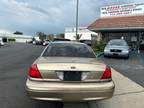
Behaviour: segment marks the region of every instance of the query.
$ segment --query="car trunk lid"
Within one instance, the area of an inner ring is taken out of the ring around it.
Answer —
[[[48,80],[52,79],[54,82],[54,80],[61,81],[61,80],[66,81],[79,81],[86,80],[84,81],[93,80],[100,80],[105,70],[106,65],[100,62],[94,58],[61,58],[56,57],[52,58],[48,58],[41,57],[37,62],[37,66],[43,78],[43,80]]]

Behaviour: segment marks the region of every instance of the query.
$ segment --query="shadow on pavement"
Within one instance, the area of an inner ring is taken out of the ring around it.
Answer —
[[[58,102],[44,101],[36,101],[35,106],[35,108],[63,108],[63,103],[62,102]]]

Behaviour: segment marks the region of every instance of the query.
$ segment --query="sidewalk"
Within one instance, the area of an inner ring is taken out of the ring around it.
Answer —
[[[89,104],[90,108],[144,108],[144,88],[141,86],[137,84],[131,80],[124,76],[114,70],[113,71],[113,79],[115,83],[116,86],[114,95],[111,99],[100,101],[94,102],[90,102]]]
[[[64,104],[64,108],[144,108],[144,88],[131,80],[128,78],[124,76],[118,72],[114,70],[112,70],[113,79],[115,83],[115,91],[114,95],[111,99],[99,101],[94,101],[87,103],[89,104],[85,103],[66,103]]]

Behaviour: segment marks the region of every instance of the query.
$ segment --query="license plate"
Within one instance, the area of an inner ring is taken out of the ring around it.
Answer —
[[[82,72],[77,72],[73,71],[73,72],[66,71],[65,73],[64,71],[64,81],[81,81],[82,80],[81,75],[82,77]]]
[[[71,71],[69,72],[70,71],[67,71],[63,72],[56,72],[57,76],[60,80],[69,81],[78,81],[85,80],[87,77],[89,73],[90,72],[74,72],[76,71],[72,72]]]
[[[117,53],[113,53],[113,55],[115,55],[116,56],[120,54]]]

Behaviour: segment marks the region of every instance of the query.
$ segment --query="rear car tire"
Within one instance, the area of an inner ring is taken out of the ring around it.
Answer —
[[[111,56],[105,55],[104,54],[104,58],[111,58]]]
[[[125,57],[125,59],[129,59],[129,55]]]

